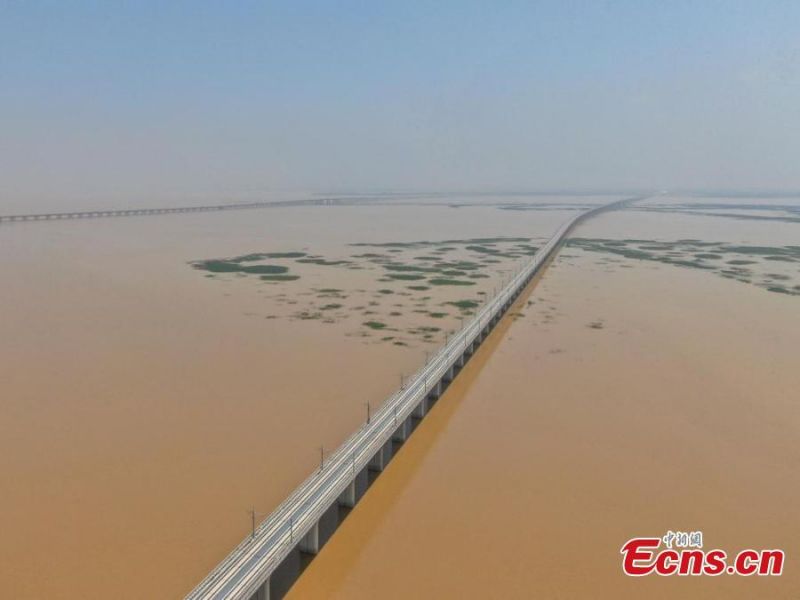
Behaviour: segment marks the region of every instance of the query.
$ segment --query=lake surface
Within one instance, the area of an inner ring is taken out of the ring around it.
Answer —
[[[0,513],[0,586],[12,598],[177,598],[186,593],[250,531],[250,508],[265,516],[318,465],[320,448],[331,451],[365,419],[367,402],[375,409],[471,313],[537,245],[578,209],[613,197],[436,197],[354,202],[350,204],[151,217],[5,225],[0,228],[0,276],[4,282],[0,305],[0,370],[2,414],[0,421],[0,469],[3,479]]]
[[[709,208],[675,210],[675,204],[709,202],[705,199],[659,198],[635,209],[609,213],[582,225],[530,295],[524,296],[462,372],[290,592],[290,598],[677,598],[793,598],[800,580],[790,566],[800,551],[800,525],[796,508],[800,487],[800,374],[797,363],[800,334],[800,263],[794,254],[800,243],[800,225],[772,199],[738,211],[736,217],[704,214]],[[661,536],[669,530],[704,531],[705,548],[721,548],[732,554],[744,548],[782,548],[788,555],[783,577],[628,578],[622,574],[620,548],[632,536]],[[764,284],[771,274],[786,275],[777,291]],[[742,199],[714,199],[722,204],[745,203]],[[785,251],[790,260],[766,260]],[[743,260],[742,253],[753,259],[747,264],[724,264]],[[781,216],[767,221],[749,216]]]

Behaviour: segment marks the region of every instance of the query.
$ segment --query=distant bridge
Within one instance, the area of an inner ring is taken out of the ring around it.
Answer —
[[[213,205],[177,207],[98,210],[25,214],[0,215],[0,224],[5,223],[103,218],[141,216],[204,212],[267,208],[294,206],[308,206],[337,205],[343,203],[346,199],[334,198],[320,198],[316,199],[240,203]]]
[[[437,399],[547,261],[554,256],[563,240],[578,223],[603,211],[619,208],[640,198],[630,198],[592,209],[577,215],[564,223],[524,267],[519,270],[498,295],[481,308],[471,321],[436,354],[357,431],[353,434],[271,514],[255,529],[254,534],[243,541],[187,596],[186,600],[274,600],[283,596],[299,576],[301,568],[301,553],[314,556],[339,526],[339,507],[354,507],[370,485],[369,472],[381,473],[392,456],[394,443],[403,443],[412,432],[415,425],[427,414],[430,404]]]

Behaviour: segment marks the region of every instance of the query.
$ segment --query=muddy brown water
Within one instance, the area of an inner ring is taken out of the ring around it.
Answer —
[[[797,499],[800,494],[800,371],[796,368],[800,343],[800,300],[698,270],[600,255],[567,248],[530,296],[513,309],[522,315],[505,321],[478,352],[290,592],[289,598],[720,598],[795,598],[800,582],[794,565],[800,552]],[[788,556],[782,577],[624,577],[619,549],[632,536],[662,536],[667,530],[704,531],[706,549],[782,548]],[[797,224],[764,224],[690,216],[625,212],[605,215],[581,227],[576,234],[595,238],[710,239],[746,243],[797,244]]]
[[[355,303],[361,290],[380,285],[369,272],[312,265],[294,265],[301,278],[285,285],[263,284],[250,278],[205,278],[189,261],[257,252],[300,250],[332,257],[355,252],[348,244],[501,236],[545,237],[572,213],[565,210],[515,212],[490,207],[404,206],[303,207],[299,208],[3,226],[0,230],[0,406],[0,533],[0,584],[5,598],[178,598],[187,592],[248,533],[250,507],[266,515],[317,465],[320,446],[332,450],[363,421],[366,401],[375,407],[398,386],[400,373],[412,373],[441,339],[401,347],[357,334],[361,317],[328,323],[288,318],[290,311],[275,300],[281,293],[302,303],[311,288],[341,287]],[[470,294],[500,285],[500,269],[471,288]],[[466,292],[443,288],[431,290],[434,304]],[[442,322],[442,331],[459,326],[458,315],[451,311]],[[404,310],[397,326],[415,325],[415,313]]]

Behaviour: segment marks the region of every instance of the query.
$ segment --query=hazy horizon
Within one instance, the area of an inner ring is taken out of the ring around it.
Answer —
[[[252,199],[301,191],[341,193],[355,190],[464,191],[640,190],[800,190],[800,41],[800,4],[775,2],[580,3],[558,2],[488,4],[469,2],[378,4],[350,2],[328,3],[148,3],[114,7],[101,3],[8,2],[0,8],[0,207],[143,203]]]

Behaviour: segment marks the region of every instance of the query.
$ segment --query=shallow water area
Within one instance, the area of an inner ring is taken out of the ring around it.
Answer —
[[[800,411],[795,400],[800,378],[794,365],[800,338],[800,298],[720,276],[710,270],[570,246],[566,247],[531,295],[512,308],[512,317],[489,338],[292,590],[290,598],[460,598],[464,597],[673,598],[792,598],[799,584],[790,559],[800,551],[794,498],[800,493]],[[706,548],[721,548],[733,554],[744,548],[782,548],[788,562],[783,577],[624,577],[619,548],[633,536],[661,536],[669,530],[702,530]],[[630,239],[670,243],[685,239],[740,245],[796,246],[798,224],[631,210],[605,214],[578,228],[575,238],[614,241]]]
[[[316,467],[321,449],[332,450],[364,420],[367,401],[374,408],[400,385],[401,376],[411,374],[473,308],[469,305],[498,286],[524,255],[480,265],[481,278],[448,274],[472,286],[430,285],[428,290],[407,290],[419,280],[387,280],[384,265],[352,257],[372,250],[352,244],[420,243],[481,238],[523,238],[534,242],[549,235],[575,209],[512,211],[470,200],[468,208],[455,197],[443,202],[350,203],[148,217],[12,224],[0,226],[0,275],[5,283],[0,309],[0,378],[4,382],[0,426],[0,470],[7,479],[0,505],[0,580],[6,593],[16,598],[91,598],[112,594],[121,598],[176,598],[186,593],[249,532],[251,507],[264,516]],[[263,263],[285,265],[297,280],[261,280],[267,273],[208,273],[193,266],[197,261],[262,253],[301,252],[326,262],[298,262],[302,257],[266,258]],[[453,262],[477,254],[464,245],[453,251]],[[605,202],[608,198],[557,198],[546,202]],[[393,260],[406,265],[424,253]],[[324,264],[341,258],[350,264]]]

